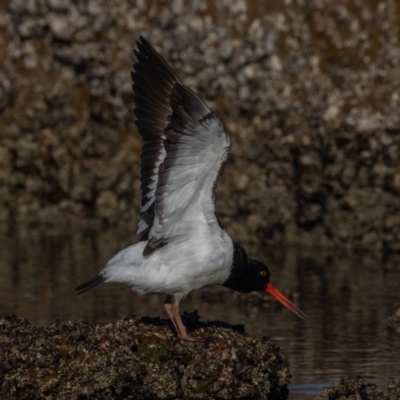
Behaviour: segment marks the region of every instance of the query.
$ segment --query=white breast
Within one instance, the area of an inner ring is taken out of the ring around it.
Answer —
[[[135,291],[140,294],[151,293],[163,293],[173,295],[177,297],[183,297],[191,291],[206,286],[224,283],[229,276],[233,257],[233,243],[228,234],[220,228],[211,230],[204,217],[200,220],[194,222],[190,213],[173,226],[177,233],[168,244],[156,250],[147,257],[143,257],[143,252],[146,242],[140,242],[123,250],[110,260],[100,274],[109,282],[119,282],[128,284]]]

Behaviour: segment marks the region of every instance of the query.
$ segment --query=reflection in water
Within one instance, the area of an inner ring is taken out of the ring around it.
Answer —
[[[198,309],[203,320],[220,319],[234,324],[243,323],[251,334],[258,336],[268,335],[278,341],[290,360],[294,384],[330,382],[346,375],[359,374],[376,383],[386,383],[389,378],[400,376],[400,337],[386,328],[385,321],[392,311],[393,304],[399,301],[398,286],[400,271],[395,262],[386,261],[384,265],[380,260],[370,255],[347,255],[333,251],[329,254],[302,249],[274,250],[249,249],[250,255],[267,262],[271,270],[273,283],[284,292],[293,293],[300,307],[308,316],[306,322],[298,319],[276,302],[252,295],[237,295],[223,288],[205,289],[193,293],[182,304],[183,310]],[[113,254],[135,241],[130,231],[110,230],[103,232],[83,231],[64,233],[35,229],[0,236],[0,315],[15,314],[39,325],[50,324],[55,318],[76,319],[87,318],[94,323],[106,323],[133,314],[138,315],[164,316],[162,306],[163,296],[155,295],[139,297],[123,285],[111,284],[103,285],[81,296],[76,296],[74,287],[98,272]],[[291,393],[302,392],[296,385]]]

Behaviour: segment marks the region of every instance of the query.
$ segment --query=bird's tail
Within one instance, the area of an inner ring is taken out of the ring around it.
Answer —
[[[78,295],[83,293],[97,286],[105,281],[105,280],[102,276],[98,275],[95,276],[95,277],[91,279],[76,287],[77,288],[74,289],[78,291]]]

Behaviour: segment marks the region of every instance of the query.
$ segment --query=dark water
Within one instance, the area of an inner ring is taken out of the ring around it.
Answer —
[[[267,262],[271,270],[274,284],[285,293],[290,293],[308,317],[306,321],[302,321],[275,302],[254,295],[238,296],[225,289],[205,289],[194,293],[182,303],[182,310],[198,309],[203,320],[220,319],[234,324],[243,323],[251,334],[258,336],[269,335],[280,344],[290,361],[293,377],[290,399],[309,399],[332,382],[345,375],[360,374],[373,383],[385,384],[392,378],[400,376],[400,336],[386,327],[386,319],[392,314],[394,304],[400,301],[400,266],[393,258],[383,261],[380,257],[369,254],[354,255],[332,251],[328,253],[309,249],[259,249],[249,249],[250,254]],[[82,296],[76,296],[73,288],[96,273],[115,252],[135,241],[130,230],[109,230],[105,232],[62,230],[54,231],[43,227],[29,230],[18,230],[11,234],[0,234],[0,315],[11,314],[26,318],[32,323],[42,325],[50,324],[56,318],[74,319],[87,318],[94,323],[107,323],[132,314],[139,316],[163,315],[162,296],[138,296],[122,285],[112,284],[104,285]]]

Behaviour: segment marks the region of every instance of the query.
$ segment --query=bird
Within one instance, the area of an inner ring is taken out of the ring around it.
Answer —
[[[265,264],[249,257],[242,246],[234,242],[222,226],[215,212],[215,197],[222,171],[227,161],[230,145],[230,136],[221,120],[194,91],[184,85],[169,65],[145,38],[140,36],[133,51],[135,59],[132,74],[135,123],[143,142],[141,154],[140,180],[141,184],[141,206],[137,231],[139,241],[117,253],[95,277],[76,287],[79,295],[105,282],[126,283],[137,294],[161,293],[167,296],[163,304],[180,340],[193,341],[198,339],[189,335],[180,315],[179,308],[181,300],[193,290],[214,285],[219,285],[238,292],[265,291],[303,320],[306,315],[270,282],[270,271]]]

